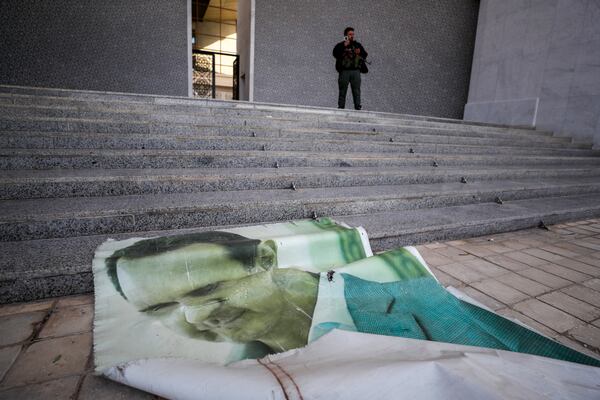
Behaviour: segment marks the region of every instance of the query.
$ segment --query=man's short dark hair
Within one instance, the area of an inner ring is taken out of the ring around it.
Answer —
[[[348,28],[345,28],[344,32],[344,36],[347,36],[348,34],[348,32],[353,31],[354,31],[354,28],[350,27],[346,27]]]
[[[219,231],[209,231],[199,233],[183,234],[171,236],[165,236],[142,240],[137,242],[132,245],[116,251],[112,255],[105,259],[105,263],[108,275],[116,289],[125,299],[127,299],[122,290],[116,271],[119,258],[123,257],[134,259],[157,255],[169,251],[173,251],[186,246],[200,243],[215,244],[223,246],[228,252],[230,257],[242,263],[249,272],[254,266],[257,253],[257,247],[261,241],[256,239],[250,239],[243,236],[232,233]]]

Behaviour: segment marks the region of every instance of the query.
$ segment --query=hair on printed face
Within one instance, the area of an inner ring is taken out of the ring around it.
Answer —
[[[189,245],[202,243],[220,245],[226,250],[230,258],[240,262],[249,271],[256,265],[257,249],[261,241],[254,239],[250,239],[234,233],[215,231],[153,238],[139,241],[128,247],[116,251],[109,257],[105,261],[108,276],[118,292],[127,300],[119,282],[116,269],[118,260],[123,257],[133,259],[157,255],[182,248]]]
[[[348,28],[345,28],[344,32],[344,36],[347,36],[350,31],[354,31],[354,28],[350,27],[346,27]]]

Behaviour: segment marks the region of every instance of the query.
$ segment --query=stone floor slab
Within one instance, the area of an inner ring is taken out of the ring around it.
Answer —
[[[547,261],[552,262],[555,260],[563,258],[562,256],[549,252],[539,248],[528,248],[530,249],[526,249],[522,250],[522,252]]]
[[[597,349],[600,349],[600,329],[589,324],[576,327],[568,332],[570,336]]]
[[[437,249],[435,252],[447,258],[449,258],[455,262],[463,262],[477,259],[476,257],[461,249],[456,247],[449,246],[442,249]]]
[[[24,313],[28,313],[40,311],[46,311],[53,307],[56,300],[52,299],[43,301],[28,303],[24,303],[8,304],[0,305],[0,317],[11,315]]]
[[[519,271],[524,270],[530,268],[530,266],[507,257],[503,255],[496,255],[485,257],[485,259],[489,261],[506,269],[513,271]]]
[[[438,269],[448,274],[462,282],[469,283],[485,279],[488,277],[460,263],[455,263],[438,267]]]
[[[573,258],[579,256],[583,255],[582,254],[578,253],[576,253],[567,249],[565,249],[555,245],[547,245],[541,247],[542,250],[561,256],[564,258]]]
[[[592,266],[592,265],[584,263],[575,259],[569,259],[565,258],[565,259],[555,261],[554,263],[579,272],[592,276],[596,277],[600,276],[600,268]]]
[[[458,248],[475,256],[480,257],[490,256],[498,253],[493,251],[486,245],[466,244],[465,245],[457,246]]]
[[[586,256],[580,257],[575,260],[588,264],[595,267],[600,268],[600,259],[588,255]]]
[[[530,297],[526,294],[518,291],[509,286],[502,283],[494,279],[488,279],[483,281],[473,283],[471,286],[491,297],[492,297],[505,304],[514,304]]]
[[[78,333],[91,331],[94,312],[91,304],[80,305],[58,308],[52,313],[39,335],[40,338],[63,336],[70,335]]]
[[[498,277],[497,280],[513,288],[530,296],[534,296],[534,297],[547,292],[552,289],[537,282],[514,273],[510,273]]]
[[[483,259],[476,259],[476,260],[464,262],[464,265],[480,273],[489,277],[496,277],[508,273],[509,271],[505,269],[487,261]]]
[[[579,228],[583,229],[590,232],[592,235],[596,235],[600,233],[600,229],[597,228],[591,225],[580,225]]]
[[[42,383],[34,384],[13,388],[8,390],[0,391],[0,400],[14,400],[18,399],[29,400],[73,400],[77,390],[78,382],[80,378],[79,375],[50,381]]]
[[[553,231],[560,235],[562,236],[560,237],[565,237],[570,235],[574,235],[573,233],[563,228],[561,229],[554,229]]]
[[[542,301],[566,312],[584,321],[589,322],[594,320],[600,317],[600,309],[559,291],[555,291],[538,297],[538,299]]]
[[[576,243],[569,241],[560,241],[562,242],[557,242],[552,245],[563,248],[572,251],[581,255],[586,255],[593,252],[591,249],[580,246],[579,247]]]
[[[442,255],[434,251],[430,250],[420,251],[420,253],[426,262],[429,266],[438,267],[438,266],[450,264],[454,262],[453,260]]]
[[[589,281],[583,282],[583,285],[592,289],[600,292],[600,279],[596,278],[590,280]]]
[[[515,252],[505,253],[506,256],[510,258],[525,264],[529,265],[530,267],[534,267],[542,265],[546,263],[546,261],[533,256],[528,254],[521,251],[522,252]]]
[[[535,281],[539,283],[554,289],[565,287],[572,284],[572,282],[558,277],[535,268],[531,268],[526,270],[520,271],[517,273]]]
[[[552,263],[549,263],[536,267],[536,268],[543,271],[557,276],[564,279],[569,280],[573,282],[582,282],[588,280],[592,278],[592,276],[578,272],[568,268],[558,265]]]
[[[470,297],[487,307],[494,311],[502,308],[507,306],[502,303],[491,297],[472,287],[468,286],[460,289],[460,290]]]
[[[15,346],[0,348],[0,383],[5,375],[16,359],[21,350],[21,346]]]
[[[8,315],[0,318],[0,346],[10,345],[24,341],[33,335],[36,326],[46,317],[46,312],[40,311],[31,313]]]
[[[446,273],[439,270],[434,270],[433,272],[441,284],[446,287],[451,286],[458,288],[464,286],[464,283],[447,274]]]
[[[71,376],[83,374],[91,351],[92,343],[92,333],[70,336],[54,339],[44,340],[34,343],[22,353],[8,373],[1,387],[7,387],[18,386]]]
[[[510,248],[514,250],[521,250],[525,249],[529,247],[528,245],[515,240],[506,240],[508,241],[503,241],[502,244],[506,247]]]
[[[539,247],[543,245],[547,242],[547,238],[545,237],[541,237],[537,234],[533,233],[530,229],[529,231],[525,231],[525,233],[518,238],[519,242],[530,247]]]
[[[571,316],[566,313],[551,306],[536,299],[530,299],[517,304],[513,308],[523,314],[560,333],[562,333],[579,325],[581,321]]]
[[[561,290],[571,296],[583,301],[596,307],[600,307],[600,292],[594,290],[583,286],[575,285]]]
[[[496,243],[486,245],[485,248],[488,249],[497,254],[501,254],[514,251],[515,250],[505,246],[500,242],[496,242]]]
[[[582,235],[584,237],[588,236],[592,234],[590,231],[577,227],[568,227],[567,230],[574,233]]]
[[[600,243],[596,242],[593,238],[586,238],[578,242],[578,245],[594,250],[594,252],[596,252],[600,251]]]
[[[59,299],[57,304],[57,308],[67,307],[80,305],[93,304],[94,300],[93,294],[86,295],[70,296]]]

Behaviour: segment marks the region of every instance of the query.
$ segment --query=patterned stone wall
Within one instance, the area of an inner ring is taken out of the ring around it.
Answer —
[[[126,0],[78,1],[68,0],[36,1],[32,0],[2,0],[0,7],[0,84],[126,92],[188,96],[188,49],[187,0]]]

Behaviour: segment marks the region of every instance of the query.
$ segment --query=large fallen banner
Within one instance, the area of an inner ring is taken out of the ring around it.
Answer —
[[[106,242],[97,249],[93,265],[95,288],[94,350],[96,371],[121,382],[170,399],[191,399],[396,398],[401,395],[410,398],[600,398],[600,362],[545,337],[516,322],[501,317],[460,293],[442,288],[415,248],[408,247],[372,255],[366,232],[326,218],[314,221],[299,221],[145,239]]]

